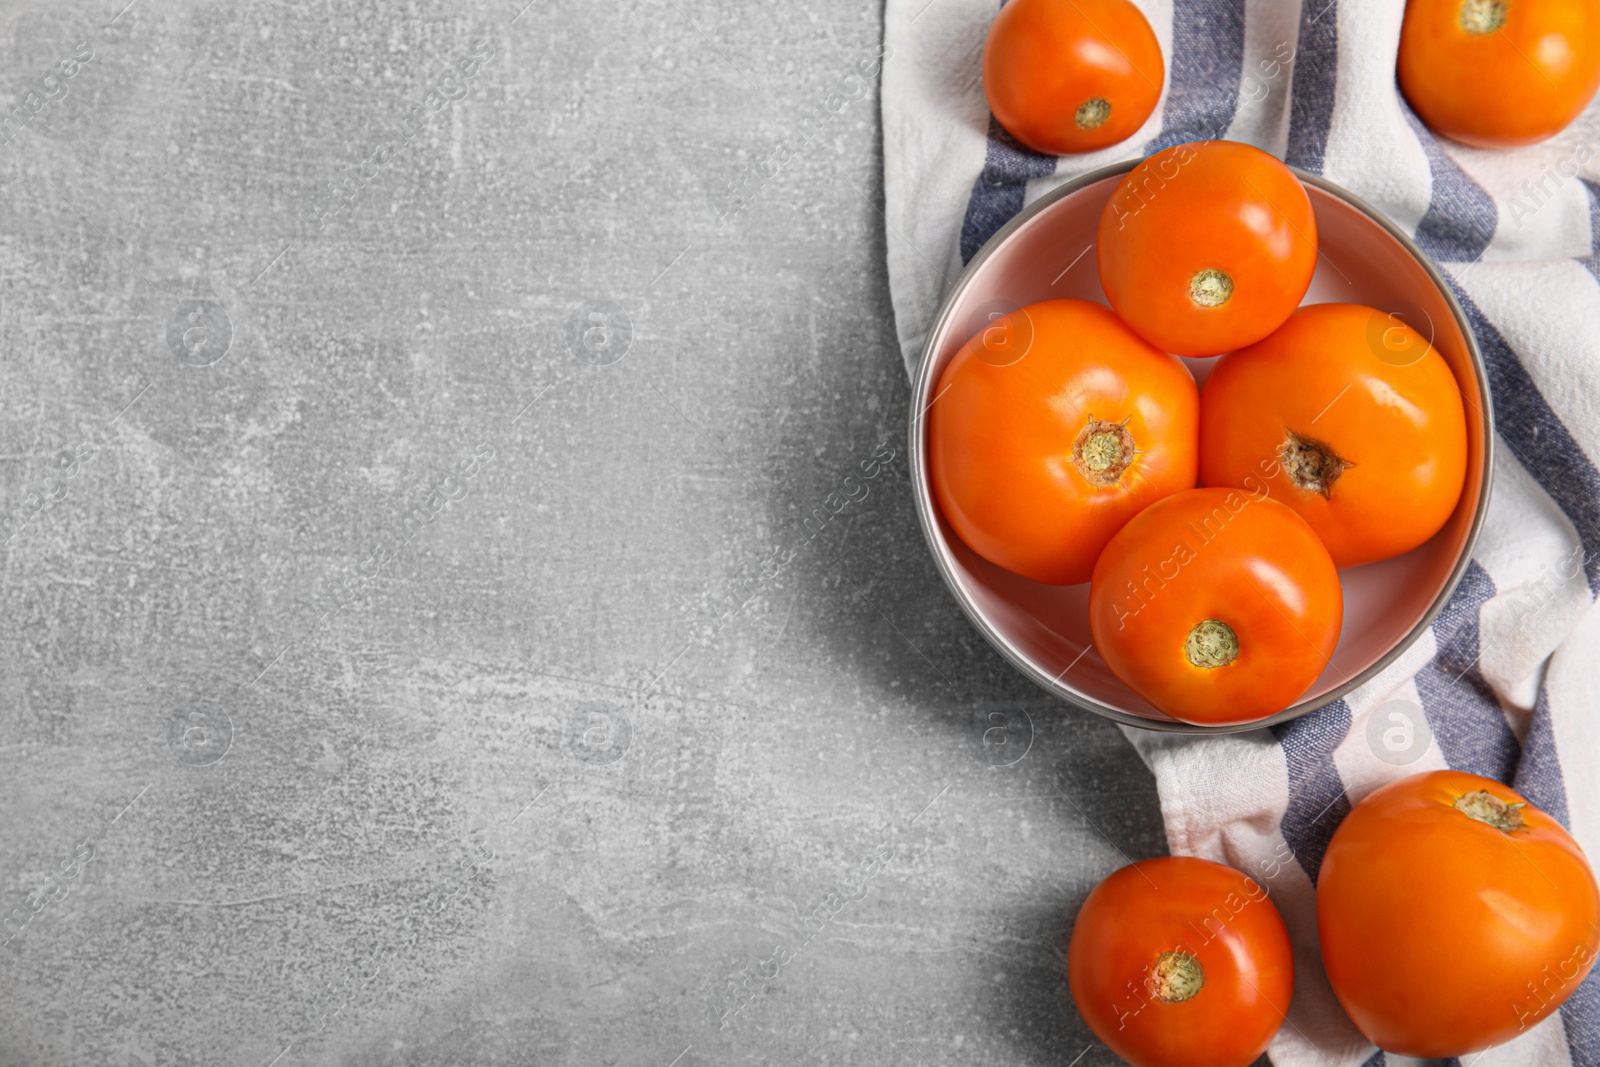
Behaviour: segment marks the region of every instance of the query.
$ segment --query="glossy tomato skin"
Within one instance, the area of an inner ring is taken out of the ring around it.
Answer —
[[[1131,137],[1148,119],[1159,99],[1165,72],[1159,42],[1144,15],[1128,0],[1008,0],[990,26],[983,53],[983,84],[990,107],[997,121],[1021,143],[1044,154],[1080,153],[1107,147]]]
[[[1182,356],[1213,356],[1256,342],[1280,326],[1305,296],[1316,267],[1317,228],[1309,196],[1292,171],[1274,157],[1250,145],[1228,141],[1209,141],[1173,146],[1135,166],[1114,191],[1100,218],[1095,251],[1102,285],[1113,308],[1140,335],[1159,348]],[[1203,278],[1225,275],[1228,291],[1196,292]]]
[[[1600,950],[1600,892],[1582,849],[1554,819],[1530,805],[1517,812],[1523,827],[1508,831],[1468,817],[1454,807],[1459,798],[1483,791],[1505,804],[1525,803],[1517,792],[1495,781],[1459,771],[1435,771],[1385,785],[1356,805],[1334,834],[1321,865],[1317,891],[1318,932],[1325,969],[1338,999],[1362,1034],[1387,1051],[1422,1058],[1463,1056],[1512,1039],[1555,1011],[1582,982]]]
[[[1284,923],[1262,885],[1237,870],[1199,858],[1165,857],[1141,861],[1113,873],[1091,892],[1076,917],[1067,952],[1068,978],[1074,1004],[1097,1037],[1135,1067],[1246,1067],[1258,1057],[1280,1027],[1289,1008],[1294,986],[1292,952]],[[1197,993],[1179,1002],[1161,997],[1154,970],[1162,953],[1183,953],[1198,962],[1204,979]]]
[[[1461,391],[1447,364],[1422,335],[1391,315],[1357,304],[1322,304],[1303,307],[1279,330],[1256,345],[1228,355],[1215,365],[1202,393],[1201,480],[1204,485],[1245,487],[1265,481],[1273,498],[1293,508],[1315,528],[1338,567],[1352,567],[1402,554],[1424,543],[1444,525],[1456,507],[1464,485],[1467,461],[1465,411]],[[1302,448],[1330,449],[1347,467],[1321,480],[1295,471],[1284,451],[1293,439]]]
[[[1025,356],[997,359],[984,345],[990,329],[973,337],[944,369],[927,414],[928,463],[935,499],[958,536],[979,555],[1002,567],[1042,583],[1066,585],[1088,581],[1101,548],[1127,520],[1160,496],[1193,487],[1197,470],[1198,390],[1182,361],[1147,346],[1103,306],[1080,300],[1054,300],[1027,306],[991,327],[1030,336]],[[1130,438],[1129,462],[1114,482],[1103,484],[1076,462],[1078,443],[1092,422],[1120,425]]]
[[[1127,523],[1106,546],[1095,568],[1090,597],[1090,624],[1095,646],[1112,671],[1130,688],[1174,719],[1197,724],[1228,725],[1257,721],[1290,707],[1325,669],[1338,640],[1344,603],[1337,571],[1314,532],[1295,512],[1271,499],[1258,482],[1254,490],[1196,489],[1163,498]],[[1189,637],[1209,620],[1224,624],[1237,642],[1235,657],[1223,665],[1205,665],[1190,658]]]
[[[1437,133],[1474,146],[1500,148],[1531,144],[1550,138],[1577,118],[1600,86],[1600,0],[1514,0],[1501,4],[1456,0],[1408,0],[1398,52],[1398,79],[1407,100],[1427,125]]]

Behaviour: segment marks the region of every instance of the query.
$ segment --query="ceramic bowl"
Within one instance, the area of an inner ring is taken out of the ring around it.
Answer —
[[[1413,241],[1378,211],[1330,181],[1299,171],[1315,211],[1321,255],[1305,304],[1354,301],[1392,313],[1430,338],[1459,382],[1467,417],[1468,461],[1464,490],[1453,516],[1430,541],[1403,556],[1341,572],[1346,604],[1341,638],[1327,669],[1296,704],[1267,719],[1241,725],[1209,727],[1181,723],[1160,712],[1116,678],[1092,645],[1088,617],[1089,586],[1054,587],[1026,580],[978,557],[956,536],[934,502],[927,468],[926,413],[944,366],[990,316],[1046,299],[1073,297],[1106,303],[1091,250],[1102,209],[1121,178],[1137,163],[1132,161],[1089,173],[1046,194],[1021,212],[978,252],[947,295],[928,336],[912,392],[910,438],[911,473],[920,522],[938,568],[960,605],[984,636],[1025,675],[1062,701],[1134,727],[1195,733],[1247,731],[1298,717],[1341,698],[1398,658],[1426,631],[1461,579],[1488,506],[1493,452],[1491,404],[1483,361],[1464,313],[1435,266]],[[1185,361],[1201,383],[1214,360],[1194,359]]]

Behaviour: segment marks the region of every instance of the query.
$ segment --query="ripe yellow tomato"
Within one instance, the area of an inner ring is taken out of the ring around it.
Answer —
[[[1225,725],[1256,721],[1288,708],[1324,671],[1338,640],[1343,618],[1342,591],[1334,564],[1310,527],[1290,509],[1269,498],[1258,482],[1256,493],[1229,489],[1195,489],[1162,498],[1127,523],[1107,544],[1094,570],[1090,599],[1090,621],[1094,644],[1109,667],[1124,683],[1171,717],[1196,724]]]
[[[1221,358],[1202,391],[1201,480],[1206,485],[1239,487],[1264,482],[1274,498],[1294,509],[1314,528],[1338,567],[1351,567],[1399,555],[1428,541],[1452,515],[1463,489],[1468,458],[1465,413],[1460,387],[1443,358],[1421,335],[1396,318],[1372,308],[1353,304],[1316,304],[1299,309],[1282,328],[1255,345]]]
[[[1449,138],[1480,147],[1511,147],[1543,141],[1566,127],[1584,110],[1600,85],[1600,0],[1408,0],[1398,52],[1398,80],[1407,99],[1429,128]]]
[[[1295,174],[1278,159],[1250,145],[1226,140],[1178,145],[1154,155],[1130,171],[1108,200],[1098,227],[1096,254],[1102,285],[1111,304],[1135,332],[1158,347],[1182,356],[1213,356],[1261,340],[1284,322],[1307,293],[1317,262],[1317,229],[1309,196]]]
[[[1294,989],[1294,966],[1286,927],[1263,886],[1238,870],[1193,857],[1162,857],[1138,862],[1111,874],[1092,891],[1078,913],[1068,947],[1067,971],[1074,1004],[1097,1037],[1134,1067],[1247,1067],[1258,1058],[1283,1023]]]
[[[1318,933],[1325,970],[1341,1004],[1362,1033],[1386,1051],[1422,1058],[1457,1058],[1510,1040],[1550,1015],[1581,985],[1600,951],[1600,890],[1583,851],[1561,825],[1500,782],[1456,770],[1418,774],[1381,788],[1358,803],[1335,832],[1321,865],[1317,891]]]
[[[1165,72],[1159,42],[1141,11],[1128,0],[1009,0],[996,15],[985,41],[982,79],[989,105],[998,122],[1024,145],[1046,154],[1086,152],[1116,144],[1134,134],[1151,115],[1159,99]]]

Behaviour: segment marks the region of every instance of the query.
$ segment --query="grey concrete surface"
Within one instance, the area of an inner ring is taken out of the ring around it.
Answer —
[[[879,13],[854,2],[461,0],[200,3],[193,0],[33,0],[0,10],[0,488],[5,519],[0,658],[1,1065],[343,1065],[1098,1064],[1114,1061],[1061,998],[1053,952],[1071,909],[1112,868],[1164,848],[1150,777],[1112,727],[1043,702],[978,638],[939,583],[914,523],[903,454],[907,396],[885,289],[876,88],[850,76],[877,49]]]

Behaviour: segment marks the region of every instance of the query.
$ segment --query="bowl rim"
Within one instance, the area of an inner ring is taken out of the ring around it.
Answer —
[[[1395,239],[1421,266],[1447,304],[1467,344],[1467,355],[1475,377],[1482,420],[1483,458],[1478,504],[1454,567],[1426,611],[1406,635],[1368,667],[1321,696],[1299,702],[1270,717],[1246,723],[1213,726],[1147,718],[1127,712],[1074,689],[1040,669],[990,623],[962,590],[938,531],[938,512],[926,467],[923,417],[930,407],[932,346],[944,333],[958,299],[980,268],[1015,232],[1058,201],[1103,180],[1129,172],[1148,156],[1094,169],[1047,192],[1019,212],[986,241],[947,290],[925,338],[912,385],[908,439],[911,479],[920,528],[941,576],[963,612],[988,641],[1029,680],[1066,705],[1092,712],[1123,725],[1160,732],[1204,735],[1249,732],[1293,720],[1334,703],[1371,680],[1406,653],[1431,626],[1464,578],[1490,505],[1496,449],[1493,410],[1486,365],[1472,325],[1437,264],[1383,212],[1331,180],[1295,167],[1289,168],[1301,182],[1316,187],[1356,209]]]

